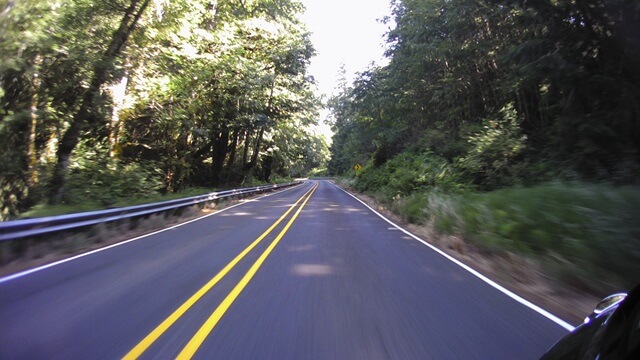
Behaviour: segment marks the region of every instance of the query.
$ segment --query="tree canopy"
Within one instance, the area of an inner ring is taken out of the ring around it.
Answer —
[[[392,2],[395,27],[387,34],[389,65],[368,69],[330,101],[335,132],[329,169],[337,174],[348,173],[357,162],[375,169],[404,153],[428,156],[457,174],[455,182],[487,190],[514,185],[527,185],[556,178],[636,184],[640,178],[640,20],[640,5],[634,0],[537,1],[483,0],[396,0]],[[446,176],[434,186],[449,187],[442,181],[455,181]]]
[[[191,186],[226,186],[255,180],[270,181],[273,176],[285,177],[301,175],[325,162],[327,144],[308,128],[317,122],[319,101],[313,93],[313,80],[306,71],[314,50],[304,25],[298,19],[303,6],[296,0],[192,0],[30,0],[0,2],[0,210],[4,219],[46,199],[51,203],[68,203],[97,196],[97,189],[120,196],[149,191],[169,192]],[[113,199],[112,195],[100,200],[107,206]]]

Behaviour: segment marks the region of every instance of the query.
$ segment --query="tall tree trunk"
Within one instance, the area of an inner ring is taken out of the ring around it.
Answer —
[[[42,61],[42,57],[38,55],[34,61],[34,66],[35,72],[33,76],[33,88],[31,92],[31,101],[29,114],[30,118],[28,143],[27,150],[27,181],[30,189],[34,189],[38,182],[38,174],[36,169],[37,161],[36,139],[38,116],[37,118],[38,96],[38,91],[41,84],[38,69]]]
[[[49,202],[53,204],[61,203],[64,192],[65,179],[72,151],[78,143],[80,134],[86,124],[93,125],[97,121],[94,112],[94,103],[102,86],[106,81],[113,68],[115,61],[122,51],[129,37],[136,27],[138,22],[151,0],[132,0],[130,5],[126,12],[107,49],[100,59],[96,62],[89,87],[82,97],[79,110],[74,114],[70,125],[60,141],[57,153],[57,162],[55,166],[50,186]]]
[[[214,144],[214,150],[212,167],[213,177],[213,181],[214,185],[219,185],[222,179],[221,174],[224,167],[224,162],[226,158],[228,148],[229,136],[229,130],[225,128],[218,134]]]
[[[257,162],[264,133],[265,129],[265,126],[261,126],[260,130],[256,139],[256,144],[254,150],[253,148],[253,152],[250,164],[249,170],[253,168],[257,165]]]
[[[272,181],[270,177],[272,172],[273,163],[274,159],[273,156],[266,156],[263,158],[264,170],[264,181],[268,182]]]
[[[240,130],[241,129],[235,129],[233,133],[232,142],[230,146],[230,151],[229,158],[227,166],[227,172],[231,174],[235,161],[237,148]]]
[[[248,165],[248,156],[250,144],[251,135],[252,131],[250,130],[246,130],[245,132],[244,145],[243,151],[242,164],[243,168]]]
[[[256,140],[255,149],[254,147],[250,163],[246,167],[244,175],[246,176],[257,164],[260,150],[267,122],[265,122],[260,126],[260,130],[257,136]],[[272,103],[273,99],[277,75],[275,68],[274,69],[274,77],[271,86],[269,98],[267,102],[266,113],[266,117],[268,121],[272,113]]]
[[[38,182],[38,175],[36,169],[37,162],[36,145],[35,147],[37,124],[37,95],[34,94],[30,111],[29,113],[30,117],[29,135],[28,139],[27,154],[27,162],[28,182],[30,189],[36,186]]]
[[[125,74],[117,84],[113,86],[111,90],[114,104],[113,105],[112,116],[109,131],[109,157],[114,158],[117,156],[119,139],[121,130],[120,117],[120,111],[123,107],[126,94],[126,90],[129,78],[129,74]]]

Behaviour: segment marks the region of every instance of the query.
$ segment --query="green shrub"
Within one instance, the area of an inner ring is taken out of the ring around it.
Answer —
[[[513,188],[484,193],[448,194],[436,191],[416,193],[403,197],[392,199],[392,208],[407,221],[414,223],[425,223],[432,220],[436,230],[443,233],[462,233],[466,239],[486,251],[499,253],[505,251],[513,252],[536,259],[546,268],[546,273],[551,274],[562,281],[602,294],[607,292],[635,286],[640,270],[640,188],[578,183],[551,183],[530,188]]]
[[[521,173],[526,171],[525,167],[519,166],[521,162],[520,156],[526,146],[526,137],[520,127],[520,120],[514,107],[511,103],[500,110],[500,114],[494,119],[487,119],[482,130],[468,137],[470,148],[467,154],[456,162],[456,167],[465,176],[483,189],[489,190],[520,183],[525,176]]]
[[[426,152],[418,154],[405,152],[398,155],[376,168],[371,162],[364,166],[357,176],[356,190],[362,191],[383,193],[386,198],[402,197],[413,193],[437,188],[446,191],[456,192],[466,188],[450,165],[445,159],[430,152]]]
[[[427,195],[423,193],[416,193],[404,198],[398,199],[393,203],[393,210],[401,216],[406,221],[417,224],[424,223],[427,219],[425,210],[427,206]]]
[[[640,189],[632,187],[617,188],[609,185],[590,185],[582,183],[553,183],[529,188],[514,188],[479,194],[468,194],[457,198],[457,217],[452,213],[441,213],[439,217],[450,218],[444,222],[452,223],[462,230],[466,238],[489,250],[508,250],[549,261],[560,261],[570,265],[560,267],[560,276],[580,279],[582,286],[606,287],[610,284],[620,284],[627,287],[635,285],[640,269],[640,207]]]
[[[91,147],[86,144],[80,144],[73,157],[67,178],[64,202],[68,204],[92,203],[102,206],[113,206],[119,199],[149,197],[157,194],[164,187],[162,172],[150,162],[142,163],[122,163],[108,157],[104,147]]]
[[[294,179],[292,177],[288,176],[282,176],[277,174],[273,174],[271,177],[271,179],[270,183],[275,184],[285,183],[292,182]],[[263,184],[265,183],[261,184],[259,185],[265,185]]]
[[[408,222],[419,224],[423,224],[431,220],[438,231],[451,234],[459,231],[459,227],[460,221],[458,213],[459,209],[458,201],[459,195],[450,195],[437,191],[431,191],[429,192],[415,193],[403,198],[396,198],[393,202],[393,210],[403,217]]]

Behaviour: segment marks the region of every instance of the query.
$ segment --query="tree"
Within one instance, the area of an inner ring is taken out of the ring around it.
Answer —
[[[145,143],[148,150],[152,148],[163,152],[157,156],[165,160],[169,188],[179,187],[186,183],[196,182],[201,185],[216,185],[232,182],[240,182],[252,173],[270,144],[265,144],[264,137],[278,130],[277,123],[291,121],[302,112],[314,112],[317,106],[306,76],[306,67],[313,51],[306,32],[294,16],[299,7],[265,1],[248,4],[244,7],[220,2],[213,18],[209,18],[211,12],[204,8],[195,7],[185,11],[185,18],[199,20],[184,22],[172,32],[167,32],[164,42],[171,45],[159,49],[158,56],[164,60],[151,65],[145,64],[140,72],[145,75],[132,80],[134,84],[149,82],[160,88],[140,98],[140,106],[124,116],[123,121],[132,116],[129,126],[136,126],[124,134],[123,152],[135,151],[138,157],[149,151],[139,145]],[[152,146],[152,142],[162,138],[159,131],[153,134],[142,130],[135,119],[145,120],[149,116],[166,119],[163,124],[172,124],[172,131],[162,130],[169,138]],[[144,132],[153,138],[139,138]]]
[[[297,17],[303,6],[297,1],[265,0],[239,2],[230,0],[206,1],[96,0],[36,2],[25,0],[8,4],[2,13],[3,49],[0,77],[2,84],[2,127],[0,133],[2,160],[3,207],[11,208],[6,213],[15,214],[39,200],[41,194],[47,194],[51,202],[89,201],[100,184],[83,184],[82,178],[92,183],[104,168],[104,180],[119,172],[133,174],[135,170],[156,177],[156,168],[163,173],[164,191],[172,191],[189,186],[218,186],[241,182],[252,177],[270,178],[265,169],[270,167],[279,175],[289,174],[297,162],[288,160],[292,153],[279,152],[281,141],[290,141],[291,127],[306,126],[316,121],[318,102],[311,90],[312,79],[305,74],[313,49],[307,32]],[[316,138],[300,128],[300,138],[318,145]],[[116,194],[122,194],[132,189],[117,189],[105,185]],[[296,141],[296,150],[303,146]]]
[[[426,150],[455,164],[460,159],[477,159],[473,153],[478,149],[478,140],[493,136],[482,129],[488,120],[505,118],[502,109],[510,108],[511,117],[521,119],[512,133],[525,138],[516,158],[512,157],[511,141],[495,141],[495,155],[502,154],[500,171],[493,171],[488,183],[482,166],[468,178],[484,188],[490,182],[489,189],[519,182],[529,183],[568,173],[583,179],[635,183],[640,177],[638,130],[638,103],[640,77],[636,63],[640,57],[637,45],[640,41],[638,20],[640,9],[635,1],[493,1],[399,0],[392,4],[396,27],[388,35],[390,63],[384,67],[363,72],[350,89],[333,100],[336,119],[331,168],[339,172],[347,172],[349,159],[371,159],[374,166],[380,166],[401,152],[422,153]]]
[[[50,186],[51,190],[50,203],[61,203],[65,187],[64,181],[72,152],[80,140],[80,134],[83,129],[95,130],[101,117],[97,114],[96,103],[100,95],[101,87],[106,83],[113,72],[117,61],[130,37],[151,1],[152,0],[131,0],[124,11],[118,27],[114,32],[108,45],[100,57],[94,64],[88,87],[79,101],[78,108],[71,119],[70,125],[60,140],[57,152],[57,159]]]
[[[47,26],[58,17],[52,10],[52,5],[36,1],[24,1],[17,3],[8,0],[1,8],[0,21],[0,148],[2,155],[0,159],[0,220],[12,216],[29,205],[40,179],[37,164],[38,155],[36,146],[38,129],[43,123],[39,109],[41,103],[45,101],[47,94],[40,89],[44,67],[43,54],[51,53],[52,47],[48,42],[49,34]]]

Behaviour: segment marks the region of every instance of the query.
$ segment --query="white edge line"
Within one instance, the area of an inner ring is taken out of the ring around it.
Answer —
[[[333,185],[361,203],[374,213],[412,238],[422,243],[441,255],[485,282],[491,286],[525,306],[531,309],[569,331],[573,331],[575,327],[544,309],[534,304],[505,288],[458,260],[408,231],[396,224],[372,208],[364,202],[352,194],[333,183],[331,184]]]
[[[190,223],[195,222],[247,203],[249,202],[258,200],[269,196],[276,195],[295,188],[301,185],[296,185],[276,192],[260,196],[250,201],[243,201],[239,203],[200,217],[159,230],[110,245],[96,249],[67,258],[63,259],[47,264],[12,274],[5,277],[0,277],[0,284],[26,276],[33,273],[37,272],[80,258],[119,246],[147,237],[177,228]]]

